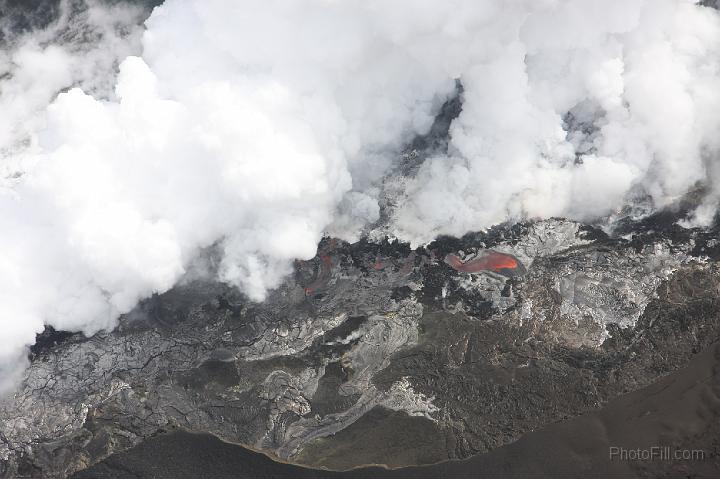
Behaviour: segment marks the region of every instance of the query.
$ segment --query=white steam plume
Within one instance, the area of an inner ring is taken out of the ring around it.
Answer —
[[[147,20],[141,50],[121,63],[114,94],[101,92],[114,60],[125,49],[133,49],[135,34],[106,34],[88,57],[28,35],[10,56],[29,45],[30,59],[10,60],[12,76],[0,86],[0,145],[6,185],[0,192],[0,364],[6,377],[44,324],[88,333],[110,327],[142,297],[171,288],[200,249],[218,243],[223,253],[220,278],[240,287],[258,301],[291,270],[291,260],[311,258],[324,231],[352,240],[379,217],[378,196],[383,178],[411,138],[426,133],[444,101],[454,94],[456,78],[463,84],[463,111],[451,126],[449,152],[432,156],[401,186],[388,230],[403,239],[420,244],[441,233],[460,234],[509,219],[560,215],[583,219],[603,215],[622,205],[629,190],[643,188],[658,206],[668,204],[698,182],[714,183],[720,135],[720,18],[716,10],[685,0],[391,0],[168,0]],[[94,58],[102,68],[88,72]],[[77,88],[52,96],[72,83]]]

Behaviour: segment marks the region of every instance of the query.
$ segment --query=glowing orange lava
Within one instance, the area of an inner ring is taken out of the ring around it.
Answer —
[[[475,273],[483,271],[489,271],[497,273],[509,270],[514,270],[518,268],[519,264],[517,259],[510,255],[491,251],[481,257],[464,262],[454,254],[446,255],[445,262],[458,271],[469,273]]]

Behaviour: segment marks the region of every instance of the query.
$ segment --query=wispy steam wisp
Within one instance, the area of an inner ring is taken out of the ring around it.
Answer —
[[[140,46],[135,7],[94,5],[79,26],[65,20],[63,34],[48,28],[18,37],[0,62],[7,75],[0,78],[0,304],[2,376],[6,377],[44,324],[90,333],[110,326],[142,297],[171,288],[200,249],[217,243],[223,253],[220,275],[258,301],[290,271],[292,259],[311,259],[324,232],[352,239],[378,218],[382,181],[411,139],[428,131],[442,104],[455,92],[457,79],[463,86],[463,111],[450,127],[450,148],[427,159],[415,174],[398,180],[387,231],[418,244],[441,234],[460,234],[510,219],[559,215],[582,219],[603,216],[623,204],[629,191],[643,190],[658,207],[670,203],[700,181],[712,185],[720,173],[715,163],[720,145],[720,20],[716,10],[685,0],[499,0],[396,1],[168,0],[149,17]],[[715,213],[713,194],[695,220],[700,223]],[[99,34],[89,40],[66,33],[88,28]]]

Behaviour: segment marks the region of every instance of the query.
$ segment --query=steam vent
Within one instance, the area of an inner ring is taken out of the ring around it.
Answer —
[[[720,467],[720,0],[0,0],[0,479],[719,479]]]

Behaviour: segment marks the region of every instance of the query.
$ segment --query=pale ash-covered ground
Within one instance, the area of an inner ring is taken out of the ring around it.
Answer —
[[[53,346],[38,347],[18,391],[0,404],[0,477],[64,477],[158,432],[178,428],[205,432],[300,463],[341,469],[374,462],[397,466],[465,457],[501,446],[542,425],[598,408],[611,398],[643,386],[685,363],[691,355],[717,339],[717,295],[720,276],[713,258],[718,245],[709,232],[672,229],[658,232],[644,226],[633,236],[611,239],[598,230],[561,219],[494,229],[459,239],[442,239],[412,252],[405,244],[324,241],[315,260],[297,264],[296,273],[263,304],[248,303],[235,291],[216,283],[195,280],[145,302],[123,320],[117,330],[87,339],[75,335]],[[467,260],[489,250],[514,255],[524,266],[524,275],[458,272],[442,260],[451,253]],[[417,432],[400,441],[389,439],[398,427]]]

